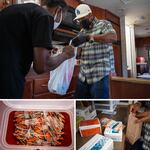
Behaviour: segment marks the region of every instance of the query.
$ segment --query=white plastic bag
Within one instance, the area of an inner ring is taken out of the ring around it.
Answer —
[[[77,50],[75,48],[75,56],[72,58],[63,62],[61,65],[54,70],[52,71],[50,71],[50,79],[48,83],[48,88],[50,92],[55,93],[61,95],[65,95],[68,89],[73,75],[75,63],[76,53]]]

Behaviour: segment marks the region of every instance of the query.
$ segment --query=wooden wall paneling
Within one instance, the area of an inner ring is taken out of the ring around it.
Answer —
[[[121,50],[121,46],[119,45],[113,45],[114,52],[115,66],[117,76],[122,76],[122,61]]]
[[[149,47],[150,45],[150,37],[147,37],[143,38],[136,38],[135,41],[136,47],[139,48]]]
[[[146,99],[150,98],[150,81],[148,80],[143,79],[129,78],[113,77],[111,77],[110,80],[110,94],[112,99]]]
[[[144,46],[147,46],[145,47],[150,46],[150,37],[146,37],[148,38],[144,38]]]
[[[113,45],[114,51],[115,63],[115,67],[117,76],[122,76],[122,60],[121,45],[121,38],[120,23],[120,18],[109,11],[107,10],[105,10],[105,19],[111,22],[113,27],[115,30],[117,34],[117,40],[119,43]]]
[[[136,38],[138,39],[135,39],[135,42],[136,48],[144,48],[144,39],[140,38]]]
[[[94,16],[95,16],[99,19],[105,19],[105,10],[104,9],[93,6],[90,6],[92,10]]]
[[[110,21],[118,25],[120,25],[120,18],[114,14],[107,10],[106,9],[106,14],[105,18]]]
[[[137,38],[136,40],[135,38],[135,45],[137,48],[141,48],[145,46],[144,45],[141,39]]]
[[[101,8],[93,6],[90,6],[94,15],[95,16],[99,19],[105,19],[105,10]],[[65,0],[68,5],[74,8],[75,8],[81,3],[77,0]]]
[[[75,0],[65,0],[66,3],[70,6],[74,8],[75,8],[80,4],[79,1]]]
[[[120,41],[121,41],[121,35],[120,30],[120,26],[116,24],[112,23],[112,25],[115,30],[117,34],[117,40]]]

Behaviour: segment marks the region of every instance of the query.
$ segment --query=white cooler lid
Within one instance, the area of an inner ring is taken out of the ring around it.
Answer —
[[[3,101],[3,103],[9,107],[14,108],[21,108],[34,109],[32,108],[37,109],[42,109],[40,108],[47,109],[65,109],[63,110],[73,109],[74,107],[74,101],[72,100],[60,100],[56,99],[58,100],[47,100],[49,101],[45,100],[47,101],[43,100],[19,100]]]

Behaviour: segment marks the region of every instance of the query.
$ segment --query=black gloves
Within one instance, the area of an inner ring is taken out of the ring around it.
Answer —
[[[77,47],[82,44],[89,41],[90,37],[82,33],[78,34],[75,38],[72,39],[72,44],[70,45],[74,45],[72,46]]]

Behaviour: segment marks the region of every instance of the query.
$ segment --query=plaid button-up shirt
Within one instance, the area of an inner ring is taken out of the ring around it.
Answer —
[[[111,72],[115,72],[114,61],[114,55],[113,50],[112,43],[103,43],[97,42],[89,43],[91,42],[87,42],[79,46],[82,48],[81,55],[81,61],[80,59],[81,64],[80,69],[79,78],[82,82],[86,81],[89,84],[94,83],[100,80]],[[93,28],[89,30],[83,30],[82,32],[86,34],[87,35],[93,35],[104,34],[110,32],[114,32],[116,33],[112,26],[110,22],[105,20],[98,20],[96,17],[93,21]]]
[[[144,122],[143,125],[143,146],[142,144],[143,150],[150,150],[150,122]],[[148,102],[142,102],[145,103],[146,109],[148,111],[150,111],[150,101],[146,101]]]

